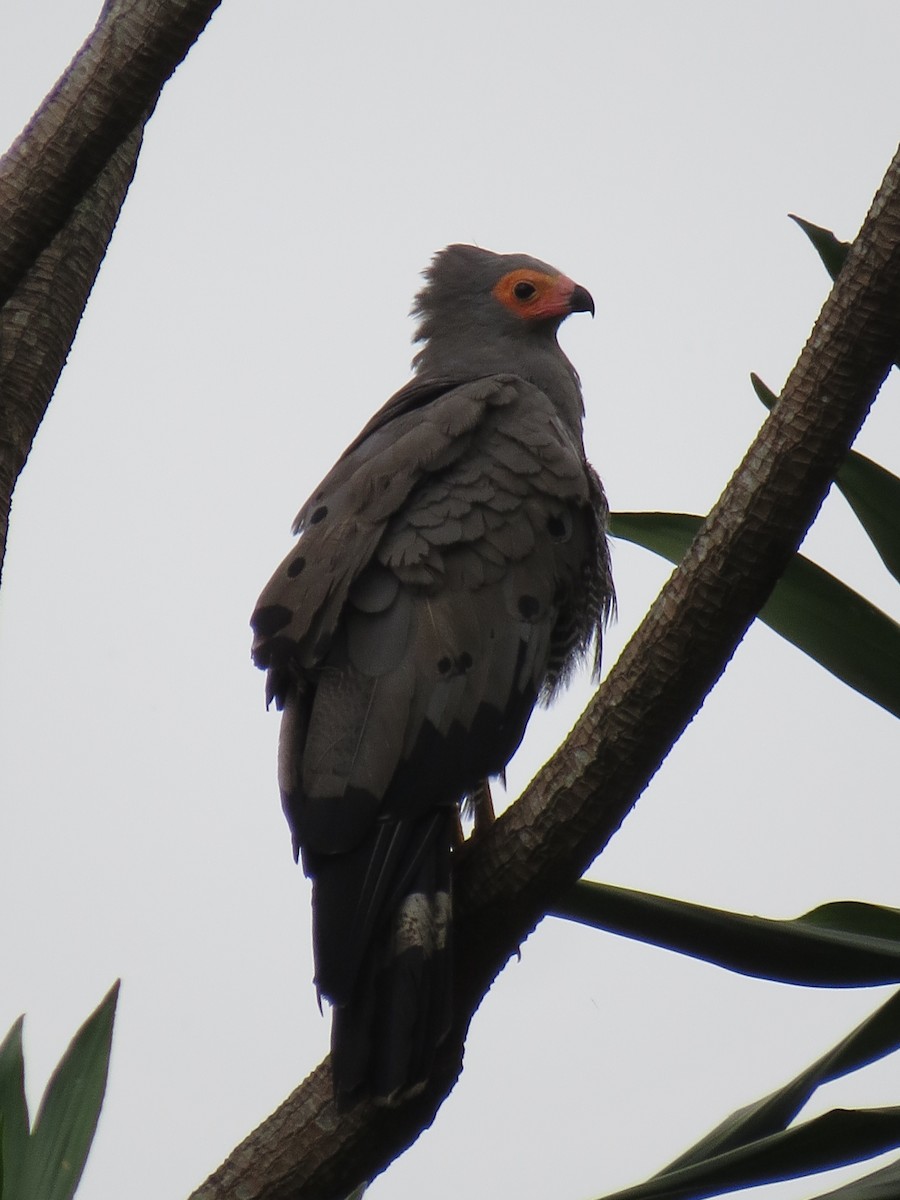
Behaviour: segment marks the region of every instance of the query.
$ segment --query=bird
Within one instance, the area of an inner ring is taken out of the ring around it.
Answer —
[[[455,243],[434,254],[411,313],[418,320],[412,378],[375,413],[300,510],[292,529],[298,539],[265,588],[252,615],[253,660],[267,672],[266,700],[282,711],[277,775],[295,856],[312,882],[314,980],[319,997],[332,1005],[331,1060],[335,1100],[343,1111],[365,1096],[382,1105],[397,1105],[425,1088],[453,1019],[452,864],[461,835],[460,809],[490,777],[503,776],[536,704],[550,702],[578,664],[591,657],[598,672],[603,629],[614,607],[604,489],[585,455],[582,430],[584,410],[579,376],[559,346],[556,332],[569,314],[596,311],[590,292],[553,267],[533,257]]]

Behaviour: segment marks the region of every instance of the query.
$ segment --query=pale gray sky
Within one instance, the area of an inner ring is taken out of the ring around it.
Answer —
[[[0,613],[4,969],[0,986],[0,1034],[25,1010],[28,1081],[35,1102],[68,1039],[118,975],[123,984],[106,1107],[80,1200],[183,1197],[322,1059],[329,1036],[312,988],[307,885],[293,861],[273,779],[277,718],[263,709],[263,676],[250,666],[248,618],[256,596],[287,547],[293,513],[371,413],[408,376],[411,298],[433,250],[459,240],[548,259],[593,291],[598,319],[569,321],[562,337],[586,387],[588,449],[616,508],[706,511],[728,479],[764,415],[747,382],[754,369],[777,391],[799,352],[829,284],[788,210],[853,237],[898,142],[900,13],[894,3],[517,3],[224,4],[165,92],[149,127],[137,176],[54,402],[17,491]],[[583,1200],[646,1177],[731,1110],[782,1083],[877,1006],[884,992],[813,992],[760,982],[557,921],[547,921],[500,978],[473,1023],[463,1078],[428,1133],[370,1189],[373,1200],[505,1196]],[[899,738],[894,720],[758,626],[591,876],[612,882],[772,916],[790,916],[833,897],[897,904]],[[94,23],[98,1],[6,0],[0,9],[0,142],[15,136]],[[898,616],[896,590],[837,495],[806,543],[810,555]],[[606,657],[612,663],[669,570],[641,550],[615,546],[620,615]],[[513,794],[571,725],[588,692],[583,681],[554,712],[535,721],[510,777]],[[895,1059],[831,1089],[818,1105],[898,1103],[900,1064]],[[880,398],[857,446],[900,471],[896,381]],[[827,1190],[795,1183],[754,1193],[779,1200]]]

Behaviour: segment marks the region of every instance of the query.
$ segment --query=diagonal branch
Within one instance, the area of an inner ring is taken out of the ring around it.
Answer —
[[[153,106],[161,88],[205,26],[220,0],[106,0],[96,27],[18,139],[0,161],[0,306],[7,300],[38,255],[67,221],[72,210],[105,166],[111,155]]]
[[[53,394],[135,170],[143,133],[143,119],[117,150],[64,225],[21,280],[14,293],[0,311],[0,578],[4,561],[13,490]]]
[[[136,167],[144,126],[152,112],[162,86],[201,31],[220,0],[107,0],[95,29],[21,135],[0,162],[0,575],[5,554],[12,493],[58,380]]]
[[[564,745],[484,838],[463,848],[455,873],[459,1018],[441,1064],[425,1095],[395,1111],[362,1104],[339,1117],[331,1100],[330,1069],[326,1059],[193,1195],[192,1200],[222,1200],[239,1194],[243,1200],[333,1200],[379,1172],[430,1123],[461,1069],[463,1041],[471,1017],[498,972],[564,889],[573,883],[608,842],[712,687],[819,510],[836,469],[860,427],[894,357],[900,320],[900,154],[895,158],[781,398],[687,554]]]

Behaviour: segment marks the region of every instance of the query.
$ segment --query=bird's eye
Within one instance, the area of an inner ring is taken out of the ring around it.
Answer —
[[[516,298],[523,301],[531,299],[535,295],[537,290],[534,284],[526,280],[522,280],[515,284],[513,291]]]

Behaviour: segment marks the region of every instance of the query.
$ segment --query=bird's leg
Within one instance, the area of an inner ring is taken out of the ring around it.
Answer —
[[[495,814],[489,782],[486,778],[481,780],[475,791],[470,794],[469,801],[474,821],[473,838],[487,831],[495,820]]]
[[[455,818],[452,829],[452,844],[454,851],[462,846],[465,840],[464,831],[462,821],[463,809],[457,806],[455,812]]]

